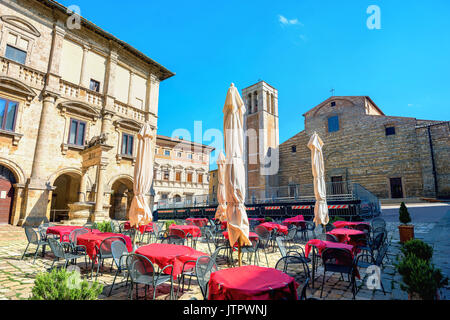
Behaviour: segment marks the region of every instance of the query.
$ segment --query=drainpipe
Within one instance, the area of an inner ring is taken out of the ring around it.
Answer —
[[[435,189],[436,199],[438,196],[438,184],[436,168],[434,155],[434,151],[432,138],[431,133],[431,126],[427,126],[428,134],[430,149],[432,165],[432,169],[434,178],[435,185]]]

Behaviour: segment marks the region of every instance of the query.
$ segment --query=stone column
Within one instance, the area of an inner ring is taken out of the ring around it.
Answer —
[[[86,187],[88,179],[87,171],[88,170],[83,168],[82,170],[82,174],[81,178],[79,194],[79,201],[80,203],[84,203],[88,201],[87,194],[87,189]]]
[[[129,84],[128,101],[128,105],[134,106],[133,105],[133,96],[134,98],[133,92],[134,88],[133,83],[133,76],[134,74],[131,70],[130,73],[130,80]]]
[[[95,220],[98,221],[103,221],[105,217],[104,210],[104,180],[106,168],[106,164],[102,164],[104,163],[98,165],[97,172],[97,195],[95,207]]]
[[[160,80],[154,75],[152,73],[147,81],[147,92],[146,111],[154,116],[158,116],[159,92]]]
[[[83,48],[83,54],[81,70],[80,77],[80,86],[84,87],[85,88],[89,88],[90,86],[90,79],[88,78],[87,67],[87,59],[90,48],[88,45],[84,45]]]

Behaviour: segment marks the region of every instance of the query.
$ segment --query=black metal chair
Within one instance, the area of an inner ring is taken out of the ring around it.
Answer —
[[[347,274],[349,278],[350,286],[352,287],[353,299],[355,299],[356,293],[356,283],[355,279],[356,267],[356,259],[354,259],[352,253],[347,250],[343,249],[333,248],[326,248],[322,253],[322,258],[324,270],[322,285],[321,294],[322,299],[326,275],[327,272],[338,273],[342,274]]]
[[[253,258],[253,264],[259,266],[259,257],[258,253],[259,245],[259,239],[253,239],[255,240],[251,240],[252,245],[250,246],[245,246],[241,247],[241,250],[242,254],[247,254],[247,258],[250,264]]]
[[[373,254],[360,254],[356,259],[356,265],[361,268],[367,269],[371,266],[377,266],[378,268],[382,268],[383,262],[387,254],[388,249],[389,245],[385,244],[378,250],[376,258],[374,258]],[[380,272],[380,279],[379,279],[382,290],[384,294],[385,296],[386,294],[383,283],[381,277],[382,272],[381,274]],[[363,283],[365,283],[365,279],[363,279]]]
[[[108,259],[113,259],[112,250],[111,246],[114,241],[121,241],[126,247],[126,241],[123,237],[117,236],[112,236],[114,237],[109,237],[105,239],[101,242],[99,247],[96,246],[97,256],[97,269],[96,278],[97,280],[100,269],[100,265],[104,266],[103,265],[105,260]],[[111,266],[111,270],[112,272],[112,267],[114,262],[112,262]],[[91,272],[91,277],[92,275],[92,270]]]
[[[218,263],[219,257],[224,260],[226,260],[227,265],[233,267],[234,267],[234,261],[232,257],[232,249],[229,244],[229,242],[224,245],[217,246],[214,252],[211,256],[211,257],[217,265],[219,265]],[[221,256],[219,256],[219,255],[221,251],[225,251],[225,254]]]
[[[157,287],[167,282],[170,282],[170,299],[173,299],[173,265],[168,265],[158,272],[156,270],[153,264],[147,257],[137,254],[130,254],[127,259],[127,264],[129,272],[131,282],[131,286],[129,288],[129,298],[132,299],[132,291],[134,286],[136,289],[136,299],[139,299],[138,285],[145,285],[145,294],[147,297],[147,288],[151,286],[153,289],[153,300],[155,300],[156,296]],[[163,273],[167,270],[171,270],[169,274]]]
[[[111,296],[115,283],[118,274],[124,271],[127,271],[127,260],[126,260],[129,254],[126,245],[121,241],[114,241],[111,245],[111,252],[113,257],[114,265],[115,263],[117,269],[114,278],[110,291],[108,295],[109,296]],[[127,277],[127,284],[128,282],[128,275]]]
[[[372,230],[374,230],[381,227],[381,228],[386,229],[386,221],[384,219],[380,218],[374,218],[371,222],[371,226]]]
[[[84,228],[92,230],[92,229],[96,229],[97,227],[98,226],[94,223],[92,222],[88,222],[84,224],[83,227]]]
[[[32,227],[26,226],[28,227],[24,227],[26,236],[28,241],[27,247],[26,248],[23,254],[21,259],[23,260],[28,249],[30,245],[36,245],[37,247],[34,256],[33,264],[34,264],[36,259],[39,248],[42,246],[42,256],[46,255],[45,254],[45,246],[49,244],[48,240],[43,240],[42,237],[38,231],[37,231]]]
[[[339,243],[339,240],[334,235],[330,234],[322,234],[324,233],[317,235],[316,238],[317,239],[319,240],[332,242]]]
[[[265,255],[267,266],[269,266],[266,249],[269,247],[272,236],[270,232],[265,228],[262,226],[257,226],[255,229],[255,233],[258,235],[259,239],[259,249],[263,250]]]
[[[67,266],[70,262],[74,262],[75,265],[77,260],[77,259],[83,257],[83,255],[79,255],[66,250],[65,246],[71,247],[69,243],[62,243],[58,240],[53,238],[49,238],[48,240],[49,244],[50,247],[54,256],[54,258],[53,262],[51,266],[51,269],[53,269],[55,262],[59,261],[60,259],[64,259],[65,261],[64,268],[67,268]]]
[[[292,246],[294,245],[298,230],[298,228],[294,225],[290,225],[288,230],[288,234],[284,236],[283,235],[283,240],[287,242],[290,242]]]
[[[296,256],[285,256],[278,260],[274,268],[294,278],[297,283],[303,283],[304,285],[302,289],[302,296],[304,295],[306,298],[306,290],[309,284],[310,278],[310,270],[308,265],[300,256],[294,255]]]
[[[195,272],[204,300],[208,300],[208,286],[210,278],[210,275],[218,270],[217,264],[213,258],[208,256],[202,256],[197,259],[195,266]]]
[[[303,248],[301,247],[297,248],[302,252],[294,251],[295,250],[287,251],[287,250],[283,242],[286,241],[281,237],[277,237],[276,240],[277,245],[279,249],[281,256],[281,257],[294,256],[297,258],[301,259],[305,263],[310,263],[311,259],[305,257],[305,253]]]
[[[160,242],[163,243],[177,245],[185,245],[185,238],[181,237],[178,235],[169,235]]]
[[[89,233],[88,229],[83,228],[81,229],[76,229],[74,230],[70,233],[68,238],[70,246],[71,253],[81,256],[83,256],[84,254],[86,267],[87,269],[87,250],[86,246],[80,245],[77,244],[77,240],[78,236]]]

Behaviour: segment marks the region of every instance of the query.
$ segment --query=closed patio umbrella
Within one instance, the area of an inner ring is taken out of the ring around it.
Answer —
[[[220,222],[226,221],[227,215],[226,209],[227,207],[226,201],[225,186],[224,182],[225,178],[225,168],[226,160],[224,155],[222,151],[218,157],[217,163],[218,167],[218,185],[217,194],[218,206],[215,217],[216,219],[222,221]]]
[[[243,130],[244,121],[245,105],[236,87],[232,84],[228,91],[223,111],[224,115],[224,126],[225,144],[226,160],[225,181],[224,179],[227,205],[226,211],[227,217],[230,246],[233,247],[235,243],[238,243],[239,251],[239,265],[241,265],[241,246],[250,246],[249,233],[249,224],[245,206],[244,204],[246,196],[246,178],[243,158],[244,142],[244,128]]]
[[[153,171],[153,159],[152,142],[154,138],[154,134],[150,125],[146,123],[137,136],[138,140],[137,154],[134,175],[134,188],[133,186],[134,195],[129,212],[129,218],[131,226],[137,229],[141,226],[147,225],[153,220],[152,213],[145,195],[148,194],[151,188]]]
[[[314,179],[314,190],[316,201],[315,210],[315,216],[314,221],[316,224],[316,226],[321,225],[327,225],[329,222],[328,207],[326,197],[325,171],[324,164],[322,148],[324,143],[315,131],[309,142],[308,147],[311,151],[312,172]]]

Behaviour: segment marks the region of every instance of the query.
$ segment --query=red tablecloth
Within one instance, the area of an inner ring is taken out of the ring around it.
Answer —
[[[281,233],[287,235],[288,233],[288,227],[283,225],[278,224],[269,222],[267,222],[260,225],[261,226],[265,227],[269,232],[273,230],[273,229],[277,229],[278,233]]]
[[[304,219],[303,215],[300,215],[298,216],[284,220],[283,225],[288,226],[291,224],[292,224],[298,227],[299,225],[301,228],[305,228],[306,227],[305,223],[305,219]]]
[[[199,227],[203,227],[207,225],[208,223],[208,219],[204,218],[190,218],[186,219],[187,222],[191,222],[195,225]]]
[[[223,221],[222,223],[221,221],[221,229],[223,230],[227,229],[227,221]]]
[[[92,233],[84,234],[77,237],[77,244],[82,245],[86,247],[88,256],[96,263],[96,258],[98,253],[96,247],[100,247],[101,242],[107,238],[112,237],[121,237],[125,239],[127,248],[130,253],[133,249],[131,238],[125,235],[113,233],[97,233],[99,234]]]
[[[186,236],[189,232],[192,236],[193,237],[201,237],[201,230],[198,226],[192,225],[171,225],[169,228],[170,234],[172,235],[176,235],[180,236],[184,238],[182,232],[177,232],[177,230],[182,230]]]
[[[298,284],[295,279],[284,273],[278,270],[270,268],[266,268],[255,266],[244,266],[244,267],[225,269],[212,273],[210,277],[209,286],[209,300],[279,300],[283,299],[298,300],[297,292]]]
[[[366,234],[362,231],[352,229],[342,228],[337,228],[332,230],[327,234],[332,234],[338,238],[339,242],[344,243],[348,243],[351,241],[351,237],[354,236],[362,236]]]
[[[353,226],[363,224],[370,225],[369,223],[365,222],[353,222],[341,221],[337,221],[332,224],[337,228],[344,228],[348,226]]]
[[[209,256],[204,253],[187,246],[168,244],[155,243],[141,247],[136,250],[136,253],[145,256],[153,263],[158,265],[161,269],[168,265],[173,265],[173,275],[174,279],[182,273],[184,263],[190,260],[197,260],[200,256]],[[195,265],[195,263],[190,263],[185,266],[185,271],[192,269]],[[170,274],[171,271],[169,267],[164,273]]]
[[[140,225],[139,230],[142,235],[144,232],[153,232],[153,222],[152,222],[147,225],[143,226],[141,226]],[[126,230],[130,230],[131,229],[131,225],[130,222],[126,222],[124,225],[124,229]]]
[[[83,227],[79,226],[55,226],[47,228],[46,233],[49,234],[57,235],[60,237],[60,241],[63,242],[69,242],[69,236],[72,231],[79,229],[83,229]],[[100,231],[96,230],[85,229],[92,233],[101,233]]]
[[[305,256],[308,257],[310,253],[312,246],[316,246],[319,251],[319,255],[322,255],[321,254],[324,249],[331,248],[337,248],[349,250],[354,256],[355,250],[354,246],[342,243],[337,243],[328,241],[324,241],[316,239],[311,239],[305,246]]]

